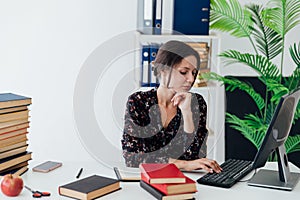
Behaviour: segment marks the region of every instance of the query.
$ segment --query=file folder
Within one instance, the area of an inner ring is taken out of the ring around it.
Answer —
[[[161,34],[162,22],[162,1],[164,0],[155,0],[155,10],[154,27],[154,34],[158,35]]]
[[[144,45],[142,45],[142,54],[141,71],[141,86],[144,87],[149,87],[150,84],[149,83],[150,64],[150,49],[148,44]]]
[[[159,49],[160,45],[156,43],[152,43],[151,45],[150,43],[150,50],[149,48],[150,56],[150,69],[151,67],[150,72],[151,72],[150,75],[150,87],[157,87],[158,85],[158,81],[155,75],[154,74],[152,62],[155,61],[156,56]]]
[[[155,9],[154,11],[155,5],[155,1],[157,0],[138,0],[138,8],[137,25],[137,30],[144,34],[153,34],[154,30],[154,17]]]
[[[177,32],[188,35],[208,35],[209,33],[209,18],[210,4],[210,0],[174,0],[173,29],[175,34]]]
[[[174,0],[163,0],[162,5],[162,31],[161,29],[162,34],[173,34],[173,22],[174,4]]]

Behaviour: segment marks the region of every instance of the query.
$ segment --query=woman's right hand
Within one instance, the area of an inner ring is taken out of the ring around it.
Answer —
[[[215,173],[219,173],[223,170],[222,169],[218,163],[214,160],[209,159],[205,158],[200,158],[202,159],[190,160],[191,161],[181,160],[169,159],[169,162],[171,162],[175,164],[178,168],[182,170],[189,171],[200,169],[203,169],[210,173],[217,172]]]

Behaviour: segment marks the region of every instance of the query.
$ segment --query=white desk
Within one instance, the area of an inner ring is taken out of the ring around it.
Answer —
[[[48,173],[33,172],[31,168],[42,162],[30,161],[30,169],[22,176],[25,184],[34,190],[47,191],[51,192],[51,197],[43,197],[40,199],[49,199],[53,200],[64,199],[72,199],[58,195],[58,186],[64,184],[74,181],[77,174],[80,168],[83,167],[84,169],[81,175],[81,178],[94,174],[103,175],[108,177],[115,178],[115,174],[113,170],[104,166],[97,162],[65,162],[62,167]],[[232,200],[236,199],[247,200],[295,200],[300,198],[300,183],[298,183],[295,189],[292,192],[248,186],[246,182],[241,182],[236,184],[232,188],[227,189],[197,184],[198,191],[195,196],[197,200]],[[122,189],[108,195],[104,196],[98,199],[109,200],[113,199],[116,200],[131,200],[136,199],[151,200],[156,199],[139,186],[139,182],[121,182]],[[24,188],[20,195],[16,198],[11,198],[4,196],[0,191],[0,199],[25,199],[23,200],[33,199],[30,192],[25,189]],[[196,180],[205,173],[184,173],[194,180]],[[276,163],[268,163],[265,168],[275,168],[277,167]],[[291,164],[290,166],[292,171],[300,172],[300,169],[299,169]],[[250,173],[245,179],[251,177],[252,173]]]

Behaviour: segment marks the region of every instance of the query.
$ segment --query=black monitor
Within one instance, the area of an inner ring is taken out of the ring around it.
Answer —
[[[272,152],[276,151],[278,166],[278,170],[276,171],[272,170],[260,169],[248,183],[248,185],[265,187],[279,189],[288,190],[292,190],[297,183],[299,179],[300,175],[299,173],[294,173],[289,171],[288,160],[284,144],[289,134],[292,125],[295,112],[300,96],[300,88],[290,94],[284,96],[280,99],[279,103],[276,108],[274,114],[270,123],[263,141],[254,159],[253,166],[253,170],[264,166]]]

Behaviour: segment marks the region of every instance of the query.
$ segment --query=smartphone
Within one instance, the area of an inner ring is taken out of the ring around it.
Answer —
[[[62,163],[60,162],[51,161],[47,161],[45,162],[44,162],[32,168],[33,171],[38,172],[43,172],[45,173],[53,170],[57,168],[62,166]]]

